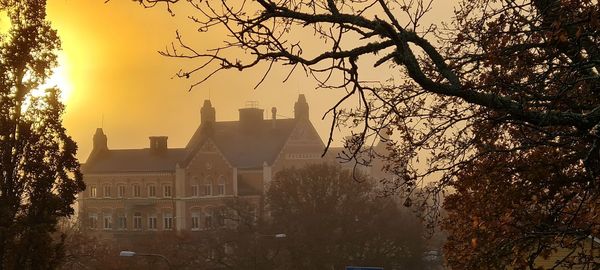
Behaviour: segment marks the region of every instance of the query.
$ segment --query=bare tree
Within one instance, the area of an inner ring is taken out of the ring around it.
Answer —
[[[259,67],[263,63],[268,66],[264,79],[275,65],[289,68],[289,72],[304,72],[318,83],[321,88],[339,89],[346,94],[328,111],[333,117],[331,133],[337,125],[359,131],[347,143],[347,159],[354,159],[359,163],[368,163],[374,156],[389,160],[386,170],[398,176],[384,181],[391,191],[398,191],[407,196],[407,205],[427,179],[435,177],[438,181],[424,189],[425,202],[437,205],[436,197],[450,187],[463,188],[467,192],[454,195],[473,195],[472,190],[464,187],[461,178],[464,174],[486,176],[487,171],[472,167],[495,161],[511,166],[500,175],[507,183],[543,183],[538,185],[521,185],[526,189],[536,188],[536,198],[522,199],[533,205],[544,205],[550,210],[545,212],[542,225],[522,228],[513,240],[548,234],[555,240],[566,235],[582,239],[600,230],[594,205],[598,202],[600,103],[599,96],[600,46],[600,8],[597,1],[553,0],[488,0],[460,1],[456,6],[455,17],[442,26],[422,25],[423,17],[432,9],[433,1],[419,0],[297,0],[215,1],[139,0],[146,7],[165,6],[170,13],[176,4],[187,4],[197,11],[190,19],[200,32],[216,32],[221,28],[227,30],[223,46],[203,51],[188,44],[178,32],[174,44],[160,53],[170,57],[198,59],[198,66],[177,72],[178,77],[197,79],[192,88],[219,72],[230,69],[242,70]],[[365,81],[362,74],[370,69],[389,65],[389,80],[382,79],[378,84]],[[376,152],[363,146],[382,136],[388,141],[387,152]],[[544,174],[522,173],[528,163],[554,173],[551,178]],[[531,252],[533,257],[544,255],[551,245],[543,245]],[[313,31],[312,39],[298,38],[298,31]],[[547,162],[533,162],[544,154],[555,156]],[[509,212],[516,209],[508,207],[502,210]]]

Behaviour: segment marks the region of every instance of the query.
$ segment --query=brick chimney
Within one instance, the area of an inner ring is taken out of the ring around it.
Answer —
[[[167,141],[168,137],[166,136],[151,136],[150,138],[149,136],[150,142],[150,148],[151,152],[156,153],[165,153],[167,150]]]

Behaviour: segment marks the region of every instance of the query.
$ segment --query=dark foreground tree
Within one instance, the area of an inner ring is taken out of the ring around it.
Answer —
[[[0,269],[52,269],[58,264],[63,253],[60,236],[55,235],[58,221],[73,214],[73,204],[77,193],[84,189],[78,163],[75,157],[76,144],[66,133],[61,121],[64,106],[59,101],[59,89],[38,89],[50,75],[52,68],[56,66],[56,53],[60,45],[56,31],[51,28],[46,18],[46,2],[41,0],[0,0],[0,9],[7,12],[11,24],[8,33],[0,35]]]
[[[433,1],[367,0],[298,0],[214,1],[140,0],[144,6],[166,6],[171,13],[177,3],[189,5],[199,12],[190,21],[202,32],[229,32],[222,47],[206,51],[191,47],[179,33],[175,44],[163,53],[167,56],[198,59],[198,65],[177,73],[182,78],[197,78],[192,87],[218,72],[230,69],[241,70],[258,67],[269,71],[274,66],[288,67],[291,72],[305,72],[323,88],[341,89],[346,95],[329,110],[335,119],[332,125],[347,125],[360,128],[358,134],[349,141],[349,157],[363,164],[379,154],[362,147],[384,133],[390,136],[388,153],[382,157],[390,162],[387,169],[399,176],[387,180],[388,187],[409,197],[407,205],[425,179],[437,178],[422,194],[435,206],[437,195],[443,192],[458,190],[447,205],[452,234],[473,231],[472,223],[454,222],[474,218],[478,223],[487,208],[484,194],[498,188],[498,194],[521,194],[518,204],[511,204],[508,196],[493,197],[500,206],[498,216],[527,216],[531,209],[540,209],[537,226],[521,226],[517,219],[505,218],[503,225],[514,229],[511,244],[516,251],[512,256],[498,256],[503,264],[542,257],[554,250],[553,245],[531,245],[531,239],[561,243],[565,238],[581,242],[600,233],[598,186],[600,170],[600,3],[588,0],[480,0],[458,1],[454,18],[442,26],[425,25],[422,20],[434,5]],[[469,265],[477,260],[476,256],[466,256],[470,250],[455,247],[483,242],[455,236],[449,244],[448,257],[464,258],[453,265]],[[571,252],[568,259],[590,265],[592,261],[581,256],[582,252]],[[507,251],[503,245],[488,249],[486,256]],[[461,201],[470,201],[469,209],[478,213],[469,217]],[[504,234],[487,235],[501,241]],[[378,78],[369,71],[373,68],[380,70]],[[476,184],[469,179],[489,179]],[[526,194],[537,194],[526,200]]]

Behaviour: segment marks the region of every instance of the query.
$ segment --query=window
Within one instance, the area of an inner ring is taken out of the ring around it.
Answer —
[[[141,195],[141,190],[140,185],[136,184],[134,184],[133,187],[133,197],[140,197]]]
[[[157,217],[153,215],[148,217],[148,229],[151,230],[156,230],[157,228]]]
[[[200,229],[200,213],[194,212],[191,216],[191,222],[192,220],[191,229],[192,231],[196,231]]]
[[[224,195],[225,193],[225,184],[219,184],[217,187],[217,194],[215,195]]]
[[[205,215],[205,228],[209,228],[213,227],[213,223],[211,210],[208,210]]]
[[[148,197],[156,197],[156,186],[153,184],[149,184],[148,187]]]
[[[103,193],[104,197],[111,197],[111,189],[110,185],[104,185],[103,189]]]
[[[171,213],[165,213],[163,216],[163,222],[164,230],[172,230],[173,224],[173,217]]]
[[[97,214],[93,213],[94,214],[89,214],[89,228],[92,229],[96,229],[98,225],[97,226],[98,221],[98,217]]]
[[[125,194],[126,190],[124,185],[119,185],[118,188],[118,197],[120,198],[125,197]]]
[[[94,198],[97,197],[97,188],[96,186],[92,186],[90,189],[90,197]]]
[[[199,192],[199,186],[197,185],[193,185],[192,188],[192,196],[194,197],[198,197],[200,195]]]
[[[171,197],[172,195],[171,185],[166,185],[164,186],[163,187],[163,196],[166,197]]]
[[[137,230],[141,230],[142,228],[142,217],[140,212],[135,212],[134,215],[133,219],[134,225],[134,229]]]
[[[123,214],[118,217],[118,229],[121,230],[126,230],[127,228],[127,219],[125,215]]]
[[[105,215],[104,218],[104,230],[110,230],[112,227],[112,216],[108,215]]]
[[[210,184],[205,184],[204,187],[204,196],[211,196],[212,194],[212,185]]]
[[[221,210],[216,211],[216,218],[217,226],[221,227],[225,226],[225,213],[224,209],[219,209]]]

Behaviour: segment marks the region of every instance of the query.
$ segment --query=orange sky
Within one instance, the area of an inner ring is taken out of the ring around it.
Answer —
[[[210,97],[217,111],[217,120],[237,120],[238,108],[243,107],[246,101],[255,100],[270,114],[270,107],[278,107],[278,114],[293,118],[293,104],[299,93],[306,94],[311,110],[311,118],[324,141],[329,131],[329,121],[320,121],[321,117],[342,93],[329,90],[316,90],[313,81],[299,72],[285,84],[281,82],[287,73],[283,70],[275,70],[257,91],[253,89],[266,67],[246,72],[228,71],[216,76],[191,92],[186,91],[193,80],[171,79],[174,73],[182,67],[191,64],[183,60],[166,58],[158,55],[157,51],[169,44],[178,28],[199,46],[207,49],[221,43],[223,37],[217,33],[198,35],[191,29],[182,28],[190,25],[184,15],[187,10],[180,10],[174,18],[161,8],[144,9],[131,1],[113,0],[106,5],[103,0],[48,0],[48,16],[54,27],[58,29],[62,41],[61,72],[67,79],[67,110],[63,123],[80,147],[78,156],[83,163],[91,150],[92,136],[96,128],[103,125],[109,141],[109,148],[133,148],[148,147],[148,136],[159,135],[169,136],[169,147],[184,147],[199,123],[199,110],[203,100]],[[449,16],[449,8],[436,9],[438,19],[440,12]]]

